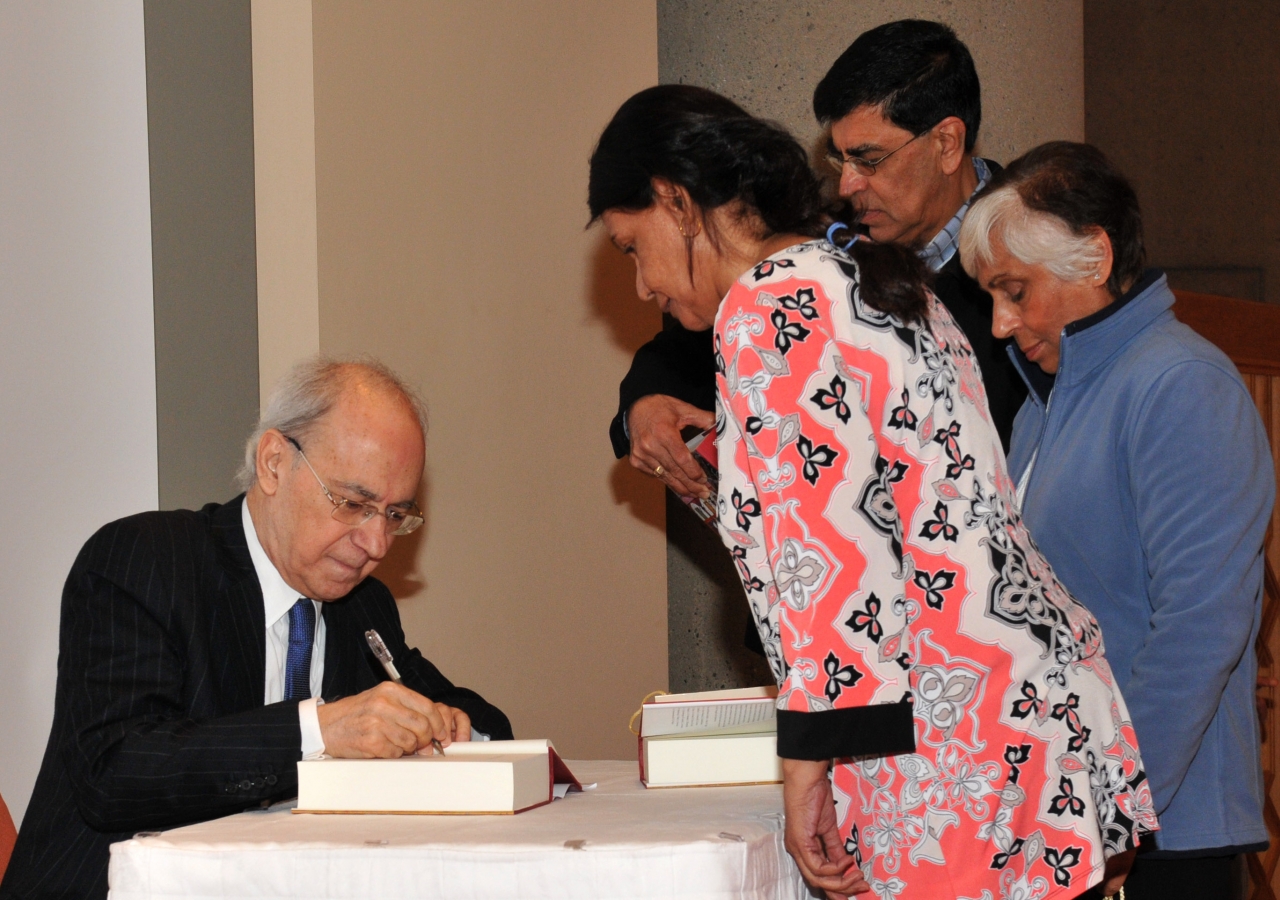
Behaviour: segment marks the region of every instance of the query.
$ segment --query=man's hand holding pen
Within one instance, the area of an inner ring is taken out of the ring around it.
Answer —
[[[326,753],[331,756],[350,758],[393,758],[414,753],[432,754],[433,739],[446,746],[453,742],[470,740],[471,721],[464,711],[431,700],[402,685],[388,681],[358,695],[318,705],[317,712]]]

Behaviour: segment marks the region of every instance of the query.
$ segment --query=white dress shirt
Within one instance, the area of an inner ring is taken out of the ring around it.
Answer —
[[[246,499],[242,506],[242,522],[250,554],[263,595],[265,626],[265,655],[264,704],[278,703],[284,699],[285,672],[289,639],[289,609],[302,597],[288,585],[271,562],[257,536]],[[312,697],[299,703],[299,717],[301,732],[301,748],[304,760],[314,758],[322,754],[325,748],[320,729],[317,710],[323,682],[326,627],[321,612],[321,603],[312,599],[316,615],[316,628],[311,659],[310,686]]]

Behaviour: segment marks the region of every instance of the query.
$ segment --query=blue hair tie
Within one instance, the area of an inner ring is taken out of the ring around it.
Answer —
[[[831,243],[843,251],[848,251],[859,238],[859,234],[851,229],[846,223],[836,221],[828,229],[826,233],[826,239]],[[836,242],[834,235],[839,230],[849,231],[854,235],[848,242],[842,245]]]

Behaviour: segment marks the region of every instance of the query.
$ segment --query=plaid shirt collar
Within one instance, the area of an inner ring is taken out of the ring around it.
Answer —
[[[974,196],[990,181],[991,173],[985,160],[976,156],[972,159],[978,180],[977,185],[967,201],[962,205],[951,219],[935,237],[920,251],[920,256],[932,271],[938,272],[949,262],[956,252],[958,233]]]

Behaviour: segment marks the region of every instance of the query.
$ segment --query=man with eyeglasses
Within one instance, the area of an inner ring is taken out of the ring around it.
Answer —
[[[247,446],[240,498],[199,510],[143,513],[107,525],[88,541],[71,570],[63,594],[55,715],[50,741],[0,897],[106,898],[109,844],[136,833],[205,820],[297,795],[297,761],[324,753],[345,757],[396,757],[475,737],[512,738],[507,716],[472,691],[456,687],[415,650],[406,646],[395,602],[387,588],[370,576],[397,537],[413,531],[424,521],[414,499],[424,467],[425,408],[408,387],[380,363],[317,361],[297,366],[277,388]],[[391,682],[365,642],[368,630],[376,630],[392,654],[404,684]]]
[[[949,27],[932,21],[901,20],[864,32],[836,61],[815,90],[813,105],[818,120],[830,128],[829,160],[840,173],[839,193],[852,202],[859,231],[872,240],[914,247],[935,274],[933,289],[967,336],[978,360],[994,422],[1006,448],[1013,419],[1027,392],[1005,351],[1005,343],[992,337],[992,299],[961,268],[955,241],[971,198],[999,167],[972,154],[981,118],[980,84],[969,51]],[[656,338],[640,349],[620,387],[620,406],[609,431],[617,457],[629,456],[633,466],[655,475],[683,496],[708,496],[706,477],[685,447],[679,432],[687,427],[709,428],[713,423],[715,369],[711,332],[690,332],[671,322]]]

